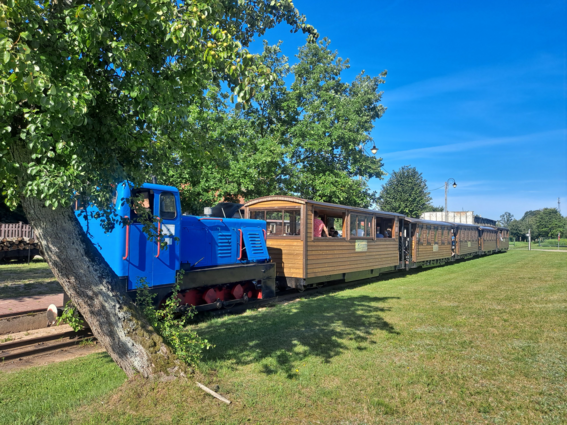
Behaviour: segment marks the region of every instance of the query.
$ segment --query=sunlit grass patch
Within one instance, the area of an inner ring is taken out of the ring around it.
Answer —
[[[125,381],[125,375],[106,354],[94,354],[80,358],[42,367],[36,367],[16,372],[0,372],[0,424],[29,424],[58,423],[68,420],[68,414],[78,406],[88,403],[100,403],[99,398],[118,387]]]
[[[0,264],[0,299],[37,295],[45,295],[62,293],[63,291],[60,285],[53,275],[47,263],[40,260],[34,260],[29,265],[27,263],[14,263]]]

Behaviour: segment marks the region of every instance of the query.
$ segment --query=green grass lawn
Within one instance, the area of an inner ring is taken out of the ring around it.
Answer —
[[[543,249],[544,250],[567,250],[567,246],[566,245],[565,240],[560,241],[560,245],[558,248],[556,240],[547,240],[541,243],[536,242],[532,242],[532,249],[535,250]],[[525,242],[510,242],[509,250],[518,249],[528,249],[528,241]]]
[[[0,264],[0,299],[30,296],[35,295],[45,295],[62,293],[63,291],[59,283],[55,278],[46,262],[42,260],[34,260],[29,265],[27,263],[14,263]]]
[[[97,355],[59,365],[11,373],[0,373],[0,423],[108,423],[131,424],[145,423],[216,424],[258,423],[264,424],[303,423],[339,424],[428,423],[567,423],[567,258],[566,254],[520,250],[404,275],[392,274],[374,282],[338,292],[238,315],[208,320],[195,327],[217,346],[205,354],[196,376],[187,382],[153,383],[136,380],[124,383],[124,376],[107,356]],[[52,375],[54,367],[73,370],[74,381],[64,378],[50,382],[49,397],[30,383]],[[234,402],[228,407],[195,387],[195,379],[211,387],[219,385],[219,392]],[[10,393],[27,396],[25,415],[14,412],[23,403]],[[86,388],[74,391],[76,381]]]

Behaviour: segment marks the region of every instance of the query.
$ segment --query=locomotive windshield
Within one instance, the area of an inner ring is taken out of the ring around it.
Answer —
[[[165,192],[160,194],[160,215],[161,219],[172,220],[176,218],[177,214],[176,206],[175,197],[171,192]]]

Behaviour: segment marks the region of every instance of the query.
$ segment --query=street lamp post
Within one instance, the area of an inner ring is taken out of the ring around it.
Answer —
[[[453,183],[453,188],[456,188],[457,186],[456,182],[452,177],[445,182],[445,221],[448,221],[448,213],[447,200],[447,196],[449,183],[452,179]]]

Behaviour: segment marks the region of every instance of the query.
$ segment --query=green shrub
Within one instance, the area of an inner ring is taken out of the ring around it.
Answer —
[[[199,359],[203,349],[208,349],[214,347],[207,340],[200,337],[195,332],[190,329],[186,328],[187,322],[197,314],[196,307],[192,306],[180,314],[179,281],[176,284],[172,293],[159,308],[155,307],[153,301],[156,295],[151,293],[147,284],[144,280],[140,280],[140,284],[137,294],[136,303],[155,330],[171,348],[178,358],[189,365],[195,365]]]
[[[57,324],[65,323],[70,325],[75,332],[77,332],[84,328],[85,323],[83,319],[79,316],[78,311],[71,301],[68,301],[66,304],[62,314],[57,320]]]

